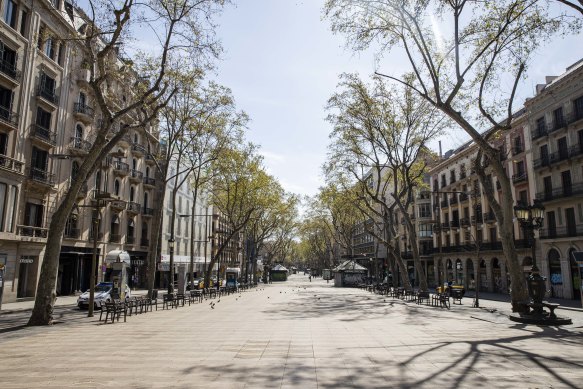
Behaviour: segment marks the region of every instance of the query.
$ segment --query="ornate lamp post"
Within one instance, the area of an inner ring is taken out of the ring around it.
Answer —
[[[169,279],[168,290],[168,294],[173,294],[174,280],[174,246],[175,240],[171,237],[168,241],[168,247],[170,256],[169,265]]]
[[[536,263],[536,255],[535,236],[534,231],[540,229],[543,225],[545,208],[541,203],[535,200],[531,206],[520,204],[514,207],[515,215],[529,240],[532,250],[532,264],[531,273],[527,279],[528,292],[533,306],[533,314],[538,315],[543,315],[543,309],[542,301],[546,292],[546,278],[541,275]]]

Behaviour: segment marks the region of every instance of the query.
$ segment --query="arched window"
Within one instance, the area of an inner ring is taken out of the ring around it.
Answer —
[[[130,202],[134,202],[135,190],[134,186],[130,187]]]
[[[549,264],[550,281],[552,285],[562,285],[562,276],[560,258],[560,253],[554,248],[549,251],[547,256]]]
[[[149,176],[150,168],[148,167],[146,167],[145,173],[145,177],[148,178]]]
[[[134,143],[137,144],[139,143],[139,137],[137,133],[134,133]]]
[[[137,160],[134,158],[132,161],[132,166],[133,170],[137,170]]]
[[[118,196],[120,195],[120,182],[117,178],[114,183],[114,193],[117,197]]]
[[[148,208],[148,193],[146,192],[144,192],[144,198],[143,205],[144,209]]]

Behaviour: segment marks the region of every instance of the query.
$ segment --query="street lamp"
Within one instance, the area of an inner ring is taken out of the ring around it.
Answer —
[[[168,245],[170,257],[169,264],[170,268],[169,269],[169,279],[168,290],[168,294],[173,294],[174,274],[174,246],[175,240],[171,237],[168,241]]]
[[[546,292],[546,278],[540,275],[540,272],[536,264],[536,253],[535,236],[534,231],[540,229],[543,225],[545,207],[537,200],[531,205],[518,204],[514,208],[515,215],[529,240],[532,250],[532,264],[531,273],[527,279],[528,292],[533,304],[533,313],[536,315],[543,315],[543,310],[542,301]]]
[[[100,208],[105,204],[101,203],[118,199],[105,192],[100,194],[99,190],[94,196],[95,204],[87,206],[93,208],[94,215],[93,222],[93,247],[90,282],[90,290],[88,306],[88,317],[93,317],[94,313],[95,284],[97,260],[97,246],[100,217]],[[85,207],[79,205],[76,207]]]

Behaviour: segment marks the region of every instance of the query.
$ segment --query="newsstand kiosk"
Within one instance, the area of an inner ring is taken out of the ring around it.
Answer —
[[[107,254],[105,261],[106,271],[104,281],[113,283],[112,296],[115,299],[125,299],[125,296],[128,283],[128,275],[131,262],[129,254],[127,252],[119,250],[115,250]]]

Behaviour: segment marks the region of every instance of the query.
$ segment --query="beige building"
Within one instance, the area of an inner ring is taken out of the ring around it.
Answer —
[[[580,298],[581,279],[572,252],[583,251],[583,60],[567,68],[565,73],[557,77],[547,77],[545,84],[537,85],[537,95],[525,102],[528,118],[528,126],[532,144],[533,178],[537,199],[543,202],[545,209],[544,227],[540,232],[540,254],[538,258],[539,265],[548,279],[548,285],[555,297],[570,298]]]
[[[34,297],[50,218],[69,186],[93,139],[93,126],[101,117],[92,103],[92,96],[87,84],[89,71],[83,69],[80,50],[75,50],[75,42],[58,40],[73,29],[77,30],[85,23],[77,9],[69,3],[61,1],[20,1],[8,0],[1,3],[0,44],[2,56],[0,66],[0,264],[3,274],[3,302]],[[107,157],[87,183],[79,197],[79,207],[71,214],[63,239],[57,287],[58,294],[68,294],[88,288],[92,247],[91,225],[93,216],[100,219],[98,235],[99,271],[107,254],[119,250],[127,251],[132,259],[130,283],[139,285],[144,279],[147,248],[150,237],[149,222],[154,204],[155,173],[149,148],[157,146],[157,133],[147,128],[130,134],[119,143],[114,157]],[[90,198],[97,191],[110,193],[119,197],[119,201],[108,202],[98,215],[93,215]],[[124,89],[120,85],[120,101],[125,100]]]

